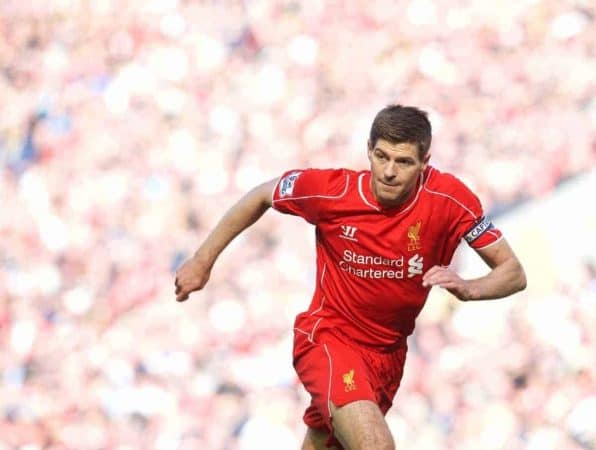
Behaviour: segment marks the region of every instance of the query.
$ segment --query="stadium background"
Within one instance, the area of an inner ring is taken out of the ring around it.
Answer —
[[[527,291],[497,303],[461,304],[442,291],[434,291],[412,337],[404,382],[388,418],[400,450],[575,450],[596,448],[596,327],[596,212],[594,207],[596,128],[596,7],[592,0],[302,1],[64,0],[0,1],[0,199],[0,450],[84,449],[297,449],[305,429],[300,418],[307,399],[292,373],[290,356],[292,316],[307,306],[313,284],[313,228],[297,219],[270,212],[222,255],[207,288],[183,305],[174,303],[173,271],[195,248],[227,207],[251,186],[297,166],[366,168],[365,138],[374,113],[392,101],[429,109],[434,128],[433,165],[461,176],[477,192],[496,223],[504,229],[526,266],[530,282]],[[462,247],[454,264],[467,274],[483,271],[479,258]]]

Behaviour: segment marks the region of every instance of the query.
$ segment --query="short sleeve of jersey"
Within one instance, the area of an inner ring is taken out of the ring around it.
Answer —
[[[458,240],[464,239],[471,248],[480,249],[492,244],[502,237],[501,231],[495,227],[490,219],[485,216],[482,206],[478,198],[465,184],[455,177],[450,177],[450,190],[457,206],[454,206],[453,224]]]
[[[343,169],[304,169],[302,170],[291,170],[284,173],[280,178],[273,192],[273,208],[283,213],[300,216],[312,224],[317,224],[324,216],[326,208],[329,204],[329,200],[340,198],[346,193],[350,176]]]

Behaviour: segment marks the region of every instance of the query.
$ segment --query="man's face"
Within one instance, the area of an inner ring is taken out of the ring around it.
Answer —
[[[430,154],[426,155],[423,160],[420,159],[417,144],[403,143],[393,144],[380,138],[373,149],[371,141],[368,145],[368,157],[371,164],[371,189],[377,201],[381,204],[387,206],[397,206],[405,201],[415,187],[417,179],[427,166]]]

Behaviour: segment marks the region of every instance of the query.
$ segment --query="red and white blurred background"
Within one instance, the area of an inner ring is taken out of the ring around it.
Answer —
[[[530,278],[526,292],[492,304],[461,304],[442,291],[433,292],[412,339],[404,381],[388,418],[399,449],[436,450],[575,450],[596,448],[596,327],[596,171],[596,6],[592,0],[465,0],[353,1],[1,0],[0,15],[0,450],[75,449],[79,450],[188,449],[238,450],[299,448],[304,429],[300,416],[308,401],[293,373],[290,356],[293,316],[308,305],[314,281],[312,226],[271,211],[222,255],[207,288],[183,305],[174,302],[173,274],[227,208],[246,190],[289,169],[308,166],[366,168],[366,136],[374,113],[390,102],[412,104],[429,110],[434,130],[432,161],[439,169],[455,172],[474,189],[521,256]],[[462,248],[453,264],[469,275],[484,270],[479,258]]]

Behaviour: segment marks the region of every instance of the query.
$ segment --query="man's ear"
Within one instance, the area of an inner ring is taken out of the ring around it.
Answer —
[[[372,156],[373,146],[372,147],[372,143],[369,139],[367,142],[367,155],[369,160],[371,160]]]
[[[428,153],[423,157],[422,169],[425,170],[430,160],[432,154]]]

